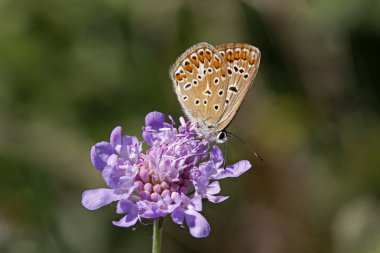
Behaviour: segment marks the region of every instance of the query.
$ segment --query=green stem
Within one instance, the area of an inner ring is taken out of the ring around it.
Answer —
[[[153,225],[153,239],[152,237],[153,242],[152,249],[152,253],[160,253],[161,251],[162,230],[163,221],[162,217],[158,219],[155,219]]]

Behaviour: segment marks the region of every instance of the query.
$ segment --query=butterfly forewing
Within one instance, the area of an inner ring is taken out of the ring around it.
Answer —
[[[215,47],[207,43],[199,43],[189,49],[178,58],[175,64],[171,67],[170,74],[178,99],[185,112],[190,120],[204,126],[212,127],[219,123],[223,115],[225,107],[224,106],[227,94],[226,90],[228,86],[226,62]]]
[[[258,69],[260,61],[260,52],[257,48],[247,44],[233,44],[231,43],[218,46],[217,49],[222,57],[223,57],[227,65],[227,77],[228,83],[226,89],[227,95],[225,99],[224,112],[217,125],[215,131],[221,131],[225,129],[233,119],[240,107],[248,91],[252,85]]]

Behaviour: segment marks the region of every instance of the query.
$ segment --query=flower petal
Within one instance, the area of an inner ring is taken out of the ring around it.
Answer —
[[[211,159],[214,163],[216,168],[219,168],[222,164],[224,160],[223,154],[220,148],[216,145],[215,144],[212,148],[211,154],[210,157]]]
[[[117,163],[118,162],[118,158],[117,155],[114,154],[110,156],[105,167],[102,172],[102,176],[108,187],[112,188],[116,188],[118,184],[119,179],[123,174],[124,171],[120,169]]]
[[[146,126],[150,126],[152,128],[156,130],[158,130],[164,126],[165,115],[164,114],[160,112],[154,111],[155,112],[151,112],[146,115],[145,120]]]
[[[193,237],[200,238],[206,237],[209,235],[210,231],[210,226],[206,219],[199,213],[192,209],[190,209],[185,211],[185,219],[190,231],[190,233]]]
[[[126,215],[120,220],[118,221],[112,221],[113,225],[121,227],[129,227],[135,225],[138,220],[138,214],[136,213],[130,213]]]
[[[223,169],[219,169],[217,174],[216,175],[211,177],[213,179],[221,179],[229,177],[238,177],[251,168],[251,166],[250,162],[246,160],[242,160],[233,165],[229,165],[225,170]]]
[[[147,218],[151,218],[153,219],[166,216],[167,214],[167,210],[164,210],[159,207],[156,202],[154,202],[143,200],[145,201],[141,201],[137,202],[137,204],[139,211],[140,217]]]
[[[102,171],[107,164],[107,163],[109,156],[115,153],[114,150],[110,144],[106,142],[100,142],[91,147],[91,159],[93,166],[97,169]]]
[[[210,202],[215,203],[220,203],[224,201],[230,197],[228,196],[218,196],[208,195],[207,198]]]
[[[122,139],[122,134],[121,136],[122,130],[122,128],[120,126],[116,126],[111,133],[110,142],[112,146],[112,147],[116,149],[117,147],[121,145]]]
[[[114,201],[117,200],[117,195],[115,195],[113,190],[111,189],[100,188],[100,189],[87,190],[83,192],[82,197],[82,205],[86,208],[90,210],[95,210],[108,204],[109,204]]]
[[[184,213],[184,212],[183,208],[179,207],[177,207],[171,214],[171,215],[173,222],[179,225],[182,225],[183,224],[184,216],[185,218]]]
[[[194,209],[197,211],[202,211],[202,197],[201,195],[197,195],[195,196],[191,199],[191,203],[194,205]]]
[[[122,136],[122,128],[119,126],[112,131],[110,139],[110,142],[112,146],[118,154],[122,157],[129,158],[130,152],[130,147],[138,142],[136,138],[137,137],[133,137],[126,135]],[[138,152],[137,149],[136,152]]]
[[[136,204],[130,200],[128,199],[122,199],[118,202],[117,209],[117,213],[121,214],[126,213],[138,213],[138,209]]]
[[[142,133],[144,141],[145,141],[148,146],[152,146],[154,141],[154,137],[155,138],[153,133],[149,131],[148,127],[144,127],[143,129],[143,133]]]
[[[217,194],[219,193],[221,189],[220,188],[219,182],[217,181],[215,181],[213,182],[207,186],[207,194],[211,194],[212,195]]]

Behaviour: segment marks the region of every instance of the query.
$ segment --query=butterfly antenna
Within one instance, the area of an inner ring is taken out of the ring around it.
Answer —
[[[251,151],[260,161],[263,161],[263,158],[258,154],[254,151],[253,147],[249,145],[249,144],[239,137],[233,133],[231,132],[227,132],[226,130],[226,134],[234,137],[239,141],[245,145],[247,149]]]
[[[224,161],[223,168],[226,169],[227,163],[227,156],[228,148],[227,150],[228,142],[228,138],[227,140],[224,144]]]

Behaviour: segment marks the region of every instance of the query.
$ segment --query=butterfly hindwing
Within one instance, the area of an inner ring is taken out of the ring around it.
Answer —
[[[224,113],[220,119],[215,130],[220,131],[224,130],[230,123],[236,114],[240,107],[242,102],[251,86],[258,70],[260,61],[260,52],[256,47],[246,44],[234,44],[231,43],[218,46],[217,49],[222,57],[224,58],[227,65],[227,74],[228,84],[226,88],[227,95],[225,101]]]

